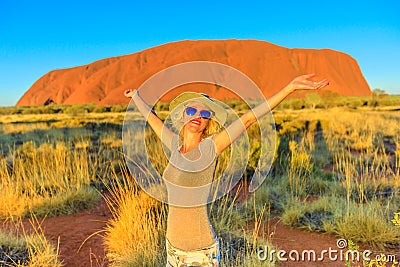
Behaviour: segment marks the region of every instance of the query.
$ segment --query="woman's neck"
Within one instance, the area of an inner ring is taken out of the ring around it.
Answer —
[[[183,135],[183,144],[181,148],[181,152],[184,153],[185,153],[197,147],[202,140],[202,133],[194,133],[185,131]]]

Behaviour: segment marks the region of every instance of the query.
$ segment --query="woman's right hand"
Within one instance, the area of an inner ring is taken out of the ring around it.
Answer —
[[[130,98],[134,96],[133,95],[137,92],[137,89],[128,89],[124,91],[124,94],[125,96]]]

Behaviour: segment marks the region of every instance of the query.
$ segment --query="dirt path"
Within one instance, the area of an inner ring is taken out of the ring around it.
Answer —
[[[270,237],[270,242],[280,250],[284,250],[286,254],[282,256],[283,261],[280,261],[279,266],[287,266],[306,267],[313,266],[317,267],[334,266],[345,266],[344,261],[340,262],[339,260],[333,261],[329,260],[329,255],[325,254],[321,257],[321,250],[332,248],[332,250],[338,250],[336,238],[333,236],[320,233],[304,231],[304,230],[297,229],[286,226],[277,219],[275,219],[268,222],[266,222],[262,225],[261,229],[265,237]],[[309,258],[307,250],[312,250],[316,252],[315,261],[311,253]],[[302,255],[304,251],[304,260],[302,260]],[[332,253],[332,257],[339,254]],[[296,252],[299,252],[298,259],[297,258]],[[275,251],[275,256],[278,254]]]
[[[89,236],[104,228],[111,215],[104,201],[101,201],[95,208],[77,213],[72,215],[53,217],[44,219],[42,223],[43,230],[47,238],[56,246],[59,241],[59,249],[60,259],[64,262],[64,266],[71,267],[107,266],[101,233],[92,237],[82,244]],[[277,218],[263,224],[260,229],[260,235],[269,236],[273,245],[288,253],[293,250],[297,250],[300,254],[305,250],[315,250],[317,259],[320,257],[322,250],[331,248],[332,249],[338,250],[336,238],[334,236],[291,228],[282,224]],[[329,266],[346,266],[344,261],[333,261],[329,260],[329,255],[326,253],[323,261],[290,261],[287,253],[284,257],[289,260],[286,262],[280,262],[279,266],[313,267],[314,266],[322,267]],[[30,226],[28,221],[23,221],[24,225],[28,230]],[[249,229],[253,228],[250,224]],[[81,248],[78,253],[79,246]]]
[[[97,234],[95,233],[105,228],[107,222],[111,215],[104,201],[101,201],[98,206],[88,211],[83,211],[72,215],[55,217],[46,219],[43,224],[44,232],[47,238],[53,241],[57,241],[58,237],[60,238],[60,257],[63,261],[65,266],[83,267],[94,266],[107,266],[103,242],[102,233]],[[89,236],[90,238],[86,240]]]
[[[263,224],[261,228],[265,236],[271,236],[270,240],[273,245],[286,252],[286,253],[282,258],[286,259],[280,262],[278,266],[315,267],[336,266],[346,266],[346,252],[350,249],[347,247],[342,247],[343,243],[347,245],[347,241],[331,235],[303,230],[290,227],[282,224],[277,218]],[[387,258],[395,256],[398,262],[400,258],[400,247],[397,249],[390,249],[378,250],[366,245],[360,245],[358,250],[360,259],[358,260],[354,260],[351,266],[363,266],[363,252],[368,250],[372,252],[370,258],[373,259],[383,253]],[[308,254],[310,250],[315,251],[315,257],[314,259],[311,253],[310,260]],[[392,266],[392,260],[383,265],[378,266]],[[296,259],[296,250],[299,254],[298,259]],[[289,257],[289,253],[292,253],[293,260]],[[302,253],[304,253],[304,261],[302,258]],[[327,251],[322,253],[323,249]],[[353,257],[350,253],[349,257]]]

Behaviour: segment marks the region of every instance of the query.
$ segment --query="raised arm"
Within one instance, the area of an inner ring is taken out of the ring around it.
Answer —
[[[169,128],[165,126],[163,122],[152,110],[148,105],[140,96],[138,90],[129,89],[124,92],[125,97],[131,97],[139,111],[145,118],[149,124],[156,134],[167,147],[171,151],[172,141],[174,134]]]
[[[294,80],[293,80],[286,86],[268,99],[267,102],[264,102],[257,106],[253,109],[248,111],[235,121],[219,133],[214,137],[214,141],[216,146],[217,154],[221,153],[227,147],[235,140],[253,123],[259,118],[265,115],[269,112],[274,108],[283,100],[290,94],[296,90],[316,90],[321,88],[329,84],[329,80],[325,79],[318,82],[314,82],[309,79],[315,76],[315,74],[309,74],[296,77]]]

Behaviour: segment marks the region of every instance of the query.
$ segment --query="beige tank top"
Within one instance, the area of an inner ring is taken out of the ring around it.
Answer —
[[[203,139],[197,147],[186,153],[181,153],[177,135],[172,142],[172,149],[169,162],[163,173],[163,179],[166,185],[168,191],[169,209],[167,221],[167,231],[166,236],[171,244],[175,247],[184,250],[193,250],[210,246],[216,242],[216,236],[208,216],[208,211],[207,200],[209,193],[210,184],[213,180],[217,159],[214,142],[211,137]],[[179,185],[178,189],[175,185]]]

